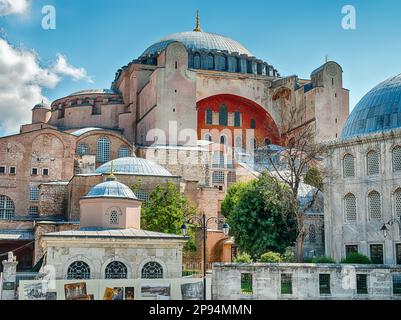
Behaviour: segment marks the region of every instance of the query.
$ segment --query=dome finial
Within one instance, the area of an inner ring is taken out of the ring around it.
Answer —
[[[113,161],[111,161],[110,172],[110,174],[108,178],[107,177],[107,181],[115,181],[116,179],[114,175],[113,168]]]
[[[193,30],[196,32],[201,32],[202,30],[201,31],[200,21],[200,17],[199,10],[197,10],[196,21],[196,28]]]

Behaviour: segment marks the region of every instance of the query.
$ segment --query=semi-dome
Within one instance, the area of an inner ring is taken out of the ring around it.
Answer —
[[[129,187],[117,181],[111,179],[98,185],[94,186],[84,198],[116,198],[127,199],[138,200],[138,199],[133,192]]]
[[[184,44],[187,49],[196,51],[205,50],[209,51],[213,50],[222,51],[226,51],[229,53],[237,53],[249,56],[253,56],[251,52],[238,42],[230,38],[217,34],[198,31],[190,31],[186,32],[181,32],[170,35],[162,39],[145,50],[142,56],[157,54],[165,50],[168,45],[173,42],[180,42]]]
[[[343,139],[366,135],[401,128],[401,74],[400,74],[379,84],[364,96],[356,106],[348,118],[341,135]]]
[[[126,174],[130,175],[151,176],[173,176],[170,172],[161,166],[153,162],[146,159],[133,157],[127,157],[125,158],[120,158],[107,163],[97,168],[96,172],[103,174],[109,174],[112,170],[114,174]],[[113,169],[111,168],[113,165]]]

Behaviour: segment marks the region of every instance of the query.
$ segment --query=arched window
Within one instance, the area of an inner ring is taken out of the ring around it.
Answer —
[[[147,262],[142,269],[142,279],[162,279],[163,277],[163,269],[161,265],[159,263],[155,262]]]
[[[215,69],[214,64],[214,58],[213,54],[210,53],[206,56],[205,61],[205,69],[209,70],[213,70]]]
[[[68,268],[67,275],[67,279],[70,280],[90,279],[90,268],[88,264],[82,261],[76,261],[71,264]]]
[[[381,198],[380,194],[376,191],[373,191],[369,193],[368,198],[368,203],[369,215],[370,219],[375,220],[381,220],[382,218]]]
[[[348,154],[344,156],[343,161],[343,174],[344,178],[351,177],[355,177],[355,162],[354,157],[350,154]]]
[[[213,123],[213,113],[212,109],[207,109],[206,112],[206,124],[208,125],[212,125]]]
[[[79,144],[76,151],[77,155],[82,156],[89,155],[89,148],[88,144],[84,143],[80,144]]]
[[[105,163],[110,161],[110,142],[108,138],[106,137],[101,137],[97,142],[97,162],[100,163]]]
[[[193,59],[194,59],[193,62],[194,69],[200,69],[201,67],[201,57],[199,53],[195,53]]]
[[[119,158],[123,158],[131,156],[130,155],[130,149],[128,147],[124,146],[120,147],[118,155]]]
[[[353,222],[357,220],[356,201],[356,197],[352,194],[350,193],[345,196],[344,201],[345,211],[345,215],[346,221],[351,222]]]
[[[251,119],[251,129],[256,129],[256,120],[255,119]]]
[[[114,261],[110,263],[106,266],[105,273],[105,278],[108,279],[127,279],[128,277],[128,271],[126,265],[118,261]]]
[[[113,210],[110,212],[110,216],[109,219],[110,225],[119,225],[119,215],[120,215],[118,211],[117,210]]]
[[[223,105],[220,106],[219,115],[219,125],[223,126],[227,126],[228,124],[228,115],[227,106]]]
[[[392,156],[393,172],[397,172],[401,171],[401,146],[396,146],[398,147],[393,148],[392,152]]]
[[[309,229],[308,234],[310,244],[311,243],[316,243],[316,229],[315,225],[311,224],[310,226],[309,224]]]
[[[234,126],[236,127],[240,127],[241,125],[241,112],[237,111],[234,114]]]
[[[227,137],[225,135],[221,135],[220,138],[220,144],[225,145],[227,145]]]
[[[205,134],[204,139],[206,141],[212,142],[212,138],[211,134],[207,134],[209,133]]]
[[[8,220],[12,219],[15,215],[15,208],[14,203],[9,197],[2,195],[0,195],[0,220]]]
[[[237,136],[235,140],[235,146],[237,150],[243,149],[242,148],[242,138],[241,136]]]
[[[375,175],[380,173],[379,156],[378,152],[377,152],[373,150],[367,154],[367,174],[370,175]]]
[[[394,213],[395,217],[400,218],[401,216],[401,188],[400,188],[395,191],[393,196],[394,208]]]
[[[39,188],[36,186],[30,188],[29,199],[31,201],[39,201]]]

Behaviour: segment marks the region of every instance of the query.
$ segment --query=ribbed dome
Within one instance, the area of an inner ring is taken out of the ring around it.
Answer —
[[[162,39],[158,42],[149,47],[142,55],[143,56],[155,54],[159,53],[166,49],[169,44],[175,41],[183,43],[187,49],[196,50],[209,50],[228,51],[228,53],[235,53],[244,54],[248,56],[254,56],[247,49],[238,42],[234,40],[224,36],[216,34],[203,32],[194,31],[185,32],[177,33],[170,35]]]
[[[343,139],[386,131],[394,129],[401,128],[401,74],[400,74],[381,83],[364,96],[356,106],[350,115],[343,129],[342,134]]]
[[[113,174],[126,174],[148,176],[172,176],[171,173],[161,166],[151,161],[141,158],[131,157],[122,158],[113,160]],[[99,167],[96,171],[98,173],[105,174],[109,174],[111,171],[111,161]]]
[[[129,187],[117,181],[111,180],[97,185],[91,189],[87,195],[83,198],[119,198],[126,199],[139,200],[138,199]]]

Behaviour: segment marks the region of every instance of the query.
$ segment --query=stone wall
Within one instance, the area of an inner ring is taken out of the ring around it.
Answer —
[[[62,184],[55,183],[41,184],[39,188],[40,192],[39,210],[40,216],[60,216],[65,217],[66,215],[68,189],[68,185],[66,183]]]
[[[215,264],[213,270],[212,293],[214,300],[319,300],[368,300],[372,299],[389,300],[401,300],[401,295],[393,294],[393,276],[397,277],[401,276],[401,267],[394,267],[378,265],[322,265],[299,264]],[[367,294],[358,293],[356,286],[357,280],[357,275],[367,275]],[[329,275],[329,291],[321,291],[319,280],[320,275]],[[292,293],[286,294],[284,289],[288,289],[288,285],[282,285],[283,274],[292,277]],[[241,277],[248,277],[252,287],[241,285]]]

